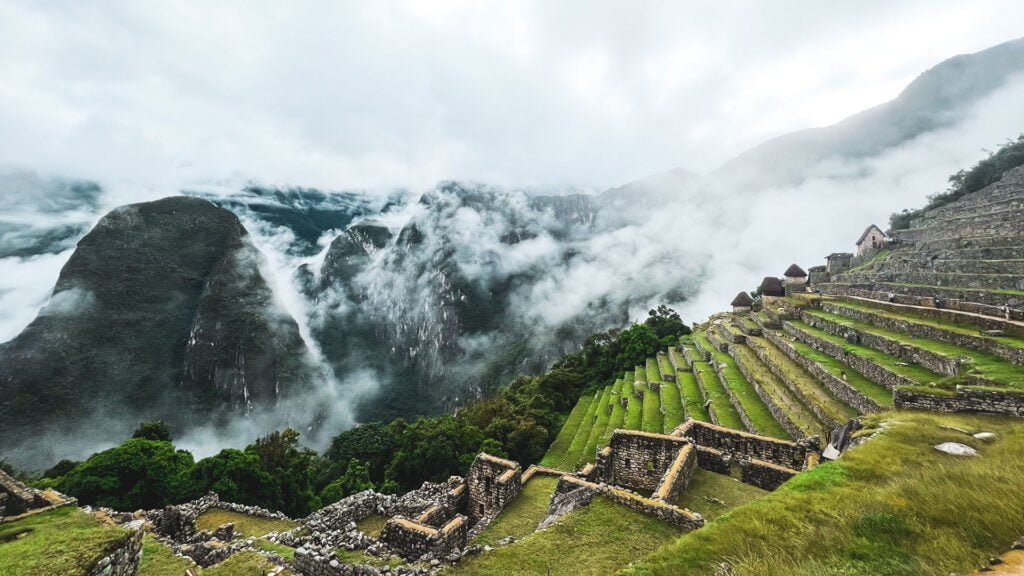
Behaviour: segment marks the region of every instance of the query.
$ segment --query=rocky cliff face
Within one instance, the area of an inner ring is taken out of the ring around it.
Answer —
[[[197,198],[175,197],[127,206],[111,211],[83,238],[62,271],[49,303],[17,338],[0,346],[0,445],[15,446],[23,438],[84,428],[124,435],[140,420],[160,417],[182,428],[248,412],[258,405],[270,405],[307,387],[311,374],[305,363],[305,350],[294,321],[275,310],[272,293],[258,272],[258,257],[236,215]],[[46,446],[33,446],[42,456]]]

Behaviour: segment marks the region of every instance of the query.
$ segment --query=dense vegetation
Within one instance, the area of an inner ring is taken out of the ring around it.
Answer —
[[[929,202],[925,207],[914,210],[906,209],[890,216],[890,228],[895,229],[904,229],[909,227],[912,220],[921,216],[927,211],[950,203],[966,195],[982,189],[1000,180],[1004,172],[1024,164],[1024,134],[1020,134],[1016,140],[1009,140],[996,151],[967,170],[961,170],[947,178],[950,185],[946,191],[929,196]]]
[[[387,494],[414,488],[424,481],[442,481],[451,475],[463,475],[479,450],[530,464],[539,461],[557,434],[580,394],[613,381],[616,373],[639,364],[690,331],[672,309],[660,305],[645,321],[621,330],[612,330],[588,337],[580,351],[563,357],[547,374],[518,378],[493,396],[475,401],[452,415],[368,423],[338,434],[323,455],[299,445],[299,433],[290,429],[270,434],[241,450],[231,448],[196,462],[190,453],[175,448],[169,427],[162,422],[144,422],[124,444],[95,454],[82,463],[62,461],[48,471],[36,485],[49,486],[79,498],[80,502],[125,510],[153,508],[198,497],[212,489],[226,500],[280,510],[296,518],[363,489],[374,488]]]

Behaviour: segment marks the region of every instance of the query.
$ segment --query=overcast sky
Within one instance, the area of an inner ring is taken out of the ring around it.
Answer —
[[[431,185],[439,179],[469,178],[516,186],[605,188],[678,166],[702,173],[766,138],[804,127],[828,124],[893,97],[919,73],[951,55],[979,50],[1021,35],[1024,3],[1018,1],[696,2],[503,2],[458,1],[278,2],[0,1],[0,169],[28,168],[47,173],[170,188],[195,181],[252,179],[267,183],[341,188]]]

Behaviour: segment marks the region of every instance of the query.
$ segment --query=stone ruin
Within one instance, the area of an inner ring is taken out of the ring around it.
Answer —
[[[57,507],[74,504],[76,500],[53,490],[40,491],[27,486],[0,470],[0,521],[11,521],[24,516],[49,510]]]

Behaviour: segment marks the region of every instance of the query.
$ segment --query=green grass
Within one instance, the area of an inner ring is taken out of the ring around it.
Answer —
[[[498,541],[508,536],[513,536],[518,540],[534,532],[540,521],[545,517],[550,500],[559,479],[549,476],[537,475],[530,479],[523,488],[521,494],[506,507],[480,534],[473,543],[483,545],[487,544],[493,545]]]
[[[989,558],[1004,553],[1020,535],[1024,504],[1024,431],[1018,418],[885,412],[864,417],[865,426],[879,434],[870,441],[845,453],[840,460],[822,465],[791,480],[775,492],[739,508],[664,547],[622,573],[636,576],[663,575],[806,576],[942,576],[971,573]],[[974,446],[982,455],[976,458],[955,457],[935,451],[932,446],[949,440]],[[985,443],[941,426],[951,426],[971,431],[992,431],[998,436],[994,442]]]
[[[680,495],[676,503],[680,507],[699,513],[708,521],[714,520],[732,509],[769,494],[769,492],[739,481],[729,476],[714,473],[698,468],[694,472],[689,485]]]
[[[827,372],[842,379],[844,373],[846,383],[859,392],[884,408],[891,408],[893,404],[892,391],[870,380],[851,368],[843,364],[834,358],[822,352],[817,351],[803,342],[791,340],[789,334],[779,333],[801,355],[816,363]]]
[[[275,566],[271,561],[254,551],[243,551],[233,555],[221,563],[205,569],[200,573],[204,576],[263,576]],[[281,572],[281,576],[292,576],[292,572],[287,569]]]
[[[701,386],[711,403],[711,406],[720,425],[731,428],[742,430],[747,430],[745,426],[713,368],[708,363],[698,362],[693,365],[699,371],[698,376]]]
[[[72,505],[0,525],[0,574],[22,576],[85,575],[93,565],[120,545],[130,535],[126,529],[104,524],[91,515],[85,513]]]
[[[254,540],[254,545],[263,550],[274,553],[290,561],[294,559],[295,549],[289,546],[277,543],[275,543],[265,539],[260,538]]]
[[[847,353],[875,363],[897,374],[923,385],[940,382],[944,377],[917,365],[902,365],[898,359],[865,346],[852,344],[840,337],[832,335],[824,331],[810,326],[800,320],[788,320],[792,326],[800,331],[836,345],[843,349]]]
[[[772,399],[776,406],[780,407],[795,427],[807,436],[817,436],[825,433],[824,427],[814,414],[802,404],[799,400],[778,377],[773,374],[757,357],[747,345],[734,347],[734,353],[752,375],[763,391]],[[758,428],[758,433],[770,435]],[[783,438],[790,438],[787,433]]]
[[[582,460],[577,466],[594,461],[596,456],[596,452],[600,439],[604,435],[610,419],[610,414],[608,408],[618,396],[612,396],[612,386],[605,387],[599,400],[599,406],[596,415],[596,419],[589,436],[582,455]]]
[[[662,380],[667,375],[675,375],[675,370],[670,361],[668,354],[658,354],[657,359],[658,367],[659,371],[662,376]]]
[[[914,288],[920,288],[938,291],[951,290],[966,293],[988,293],[1009,295],[1018,296],[1024,296],[1024,291],[1011,289],[1000,289],[964,288],[953,286],[939,286],[918,284],[906,283],[882,282],[876,283],[885,286],[896,286]]]
[[[757,330],[761,327],[755,322],[747,315],[738,315],[734,317],[748,330]]]
[[[689,370],[690,366],[684,355],[678,351],[674,347],[669,349],[669,354],[671,358],[675,360],[677,366],[682,370]]]
[[[634,368],[634,376],[636,382],[647,383],[647,372],[646,365],[639,365]]]
[[[245,536],[258,537],[273,532],[282,532],[290,530],[298,526],[296,522],[289,520],[281,520],[258,517],[220,509],[213,508],[200,515],[196,520],[197,530],[213,531],[222,524],[230,522],[234,524],[235,533]]]
[[[588,406],[583,418],[564,457],[559,466],[560,469],[569,471],[576,470],[581,459],[593,425],[599,403],[599,398],[603,391],[599,391],[592,397],[592,400]]]
[[[625,395],[629,395],[632,385],[624,380],[618,380],[613,386],[613,390],[618,392],[610,397],[613,405],[613,409],[604,431],[598,441],[597,447],[601,448],[607,445],[611,436],[615,429],[624,427],[626,411],[619,400]]]
[[[557,436],[540,462],[544,466],[555,467],[560,466],[593,398],[587,394],[580,398],[562,426]]]
[[[706,421],[710,421],[707,411],[703,406],[704,402],[696,378],[692,372],[677,372],[677,382],[679,383],[681,396],[685,409],[685,416],[695,420]]]
[[[663,417],[660,411],[660,393],[649,388],[644,389],[642,408],[643,408],[643,413],[642,429],[648,432],[661,433],[663,429]]]
[[[626,372],[626,384],[624,388],[629,399],[624,425],[626,429],[638,430],[642,429],[643,421],[643,404],[642,400],[638,400],[633,394],[634,387],[633,386],[634,382],[633,373]]]
[[[198,567],[190,559],[176,556],[171,549],[148,534],[144,538],[142,555],[139,567],[138,576],[182,576],[188,568],[199,571]]]
[[[388,519],[387,517],[378,514],[374,514],[357,521],[356,524],[357,529],[365,534],[374,538],[378,537],[383,529]]]
[[[654,358],[648,358],[646,361],[646,375],[648,383],[661,382],[661,374],[659,369],[657,360]]]
[[[559,519],[555,525],[511,545],[466,558],[460,564],[444,569],[444,575],[481,575],[494,576],[517,575],[551,575],[606,576],[678,537],[679,531],[666,523],[597,496],[590,505],[572,512]]]
[[[759,434],[785,439],[789,439],[790,435],[775,418],[756,391],[739,370],[734,359],[728,353],[720,352],[711,345],[708,349],[712,351],[713,360],[720,366],[724,366],[721,370],[722,375],[736,399],[750,420],[756,428]]]
[[[814,315],[862,332],[875,335],[912,346],[947,357],[969,357],[972,361],[966,372],[1015,388],[1024,387],[1024,367],[1012,364],[993,354],[934,340],[918,338],[899,332],[879,327],[847,317],[823,311],[812,311]]]
[[[787,356],[766,339],[762,337],[752,337],[747,340],[751,347],[758,346],[769,363],[785,376],[784,381],[788,381],[805,403],[813,403],[828,417],[841,424],[852,418],[857,416],[858,412],[853,408],[837,399],[826,387]]]
[[[664,408],[663,421],[663,431],[668,434],[684,421],[684,408],[678,386],[676,382],[666,381],[662,383],[660,392],[661,396],[661,404]]]

